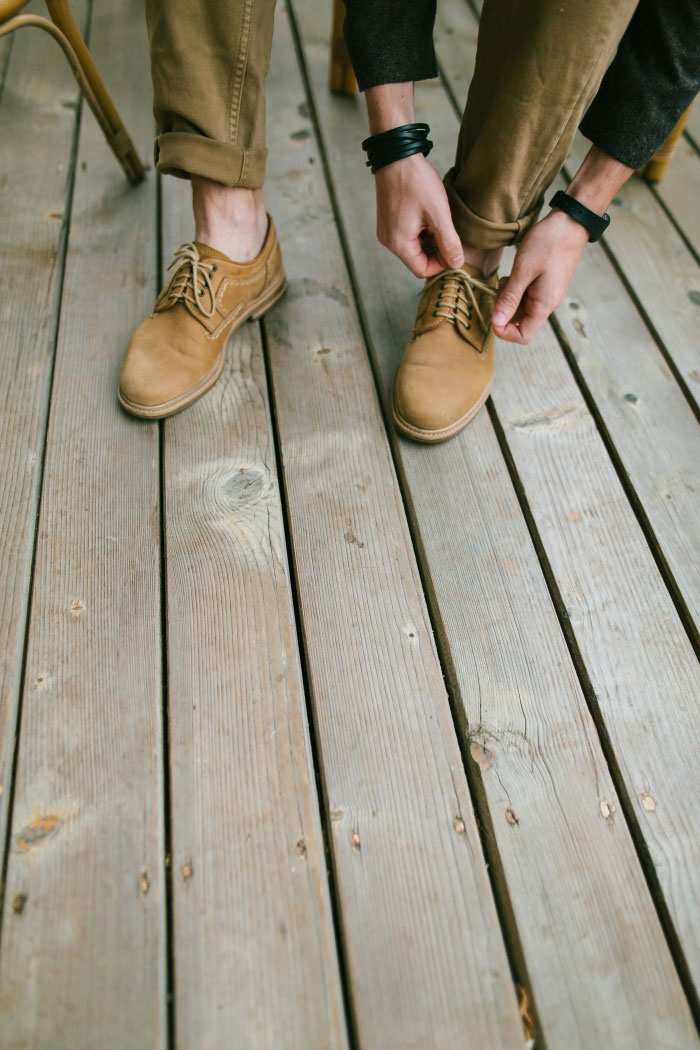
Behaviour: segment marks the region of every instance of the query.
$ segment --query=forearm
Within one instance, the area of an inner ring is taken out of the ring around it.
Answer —
[[[437,0],[374,0],[345,0],[344,37],[361,92],[376,85],[428,79],[438,75],[432,37]]]
[[[608,153],[636,169],[642,167],[663,143],[700,89],[700,3],[696,0],[640,0],[615,56],[581,125],[583,134]]]
[[[567,188],[567,193],[596,213],[602,215],[608,208],[619,191],[633,173],[635,169],[624,164],[605,153],[598,146],[592,146],[577,172]]]
[[[401,125],[414,122],[415,118],[414,103],[414,82],[409,82],[385,84],[366,89],[365,93],[369,122],[370,134],[374,135]]]

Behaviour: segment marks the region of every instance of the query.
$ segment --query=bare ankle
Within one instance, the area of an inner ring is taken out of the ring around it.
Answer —
[[[264,242],[268,225],[262,190],[242,187],[228,187],[205,178],[191,175],[193,208],[195,224],[195,239],[221,252],[234,261],[249,262],[259,254]]]
[[[465,262],[477,267],[486,275],[490,275],[496,270],[500,263],[502,252],[502,248],[492,249],[479,249],[463,243]]]

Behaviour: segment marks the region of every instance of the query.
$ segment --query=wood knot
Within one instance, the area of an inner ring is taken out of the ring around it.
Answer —
[[[477,763],[482,771],[489,769],[494,763],[495,759],[494,753],[488,748],[476,741],[473,741],[470,746],[470,753],[472,757]]]
[[[221,484],[219,490],[220,501],[229,508],[233,509],[258,502],[263,495],[265,486],[265,479],[261,471],[253,468],[241,468],[235,473],[227,477]]]
[[[21,852],[27,852],[33,846],[42,842],[57,832],[64,823],[60,818],[52,814],[47,814],[36,819],[22,829],[16,837],[15,842],[15,849]]]
[[[613,803],[603,799],[600,803],[600,811],[603,818],[607,820],[611,818],[615,811],[615,807]]]

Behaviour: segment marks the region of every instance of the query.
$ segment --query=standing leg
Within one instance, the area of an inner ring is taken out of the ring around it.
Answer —
[[[192,179],[195,236],[238,261],[250,261],[261,248],[267,224],[262,192],[267,152],[265,145],[265,78],[269,67],[275,0],[145,0],[154,97],[153,106],[159,133],[154,145],[155,165],[161,173]]]
[[[274,225],[265,208],[262,191],[267,153],[265,146],[265,78],[269,67],[275,0],[145,0],[154,94],[154,113],[160,131],[155,143],[155,164],[160,172],[192,180],[195,238],[177,248],[169,278],[150,315],[133,334],[121,370],[117,399],[130,414],[149,419],[164,418],[192,404],[216,382],[223,369],[229,336],[249,317],[257,318],[284,293],[286,282]]]

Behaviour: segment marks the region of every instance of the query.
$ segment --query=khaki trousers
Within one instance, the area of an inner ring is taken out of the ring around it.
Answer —
[[[493,249],[519,241],[536,220],[547,190],[564,163],[579,124],[596,93],[639,0],[484,0],[479,31],[476,64],[460,129],[455,163],[444,179],[455,227],[462,241],[478,248]]]
[[[267,150],[265,146],[265,79],[269,66],[274,16],[275,0],[145,0],[154,100],[154,114],[159,131],[154,148],[155,165],[160,172],[188,178],[190,174],[202,175],[225,185],[257,188],[263,185]]]
[[[563,164],[579,123],[596,93],[637,4],[637,0],[484,0],[479,33],[476,65],[461,126],[455,162],[444,180],[456,229],[462,240],[478,248],[492,249],[519,241],[536,219],[546,191]],[[230,186],[262,187],[267,153],[264,138],[265,108],[264,82],[269,67],[275,0],[145,0],[154,94],[154,113],[160,133],[154,146],[157,170],[185,178],[194,173]]]

